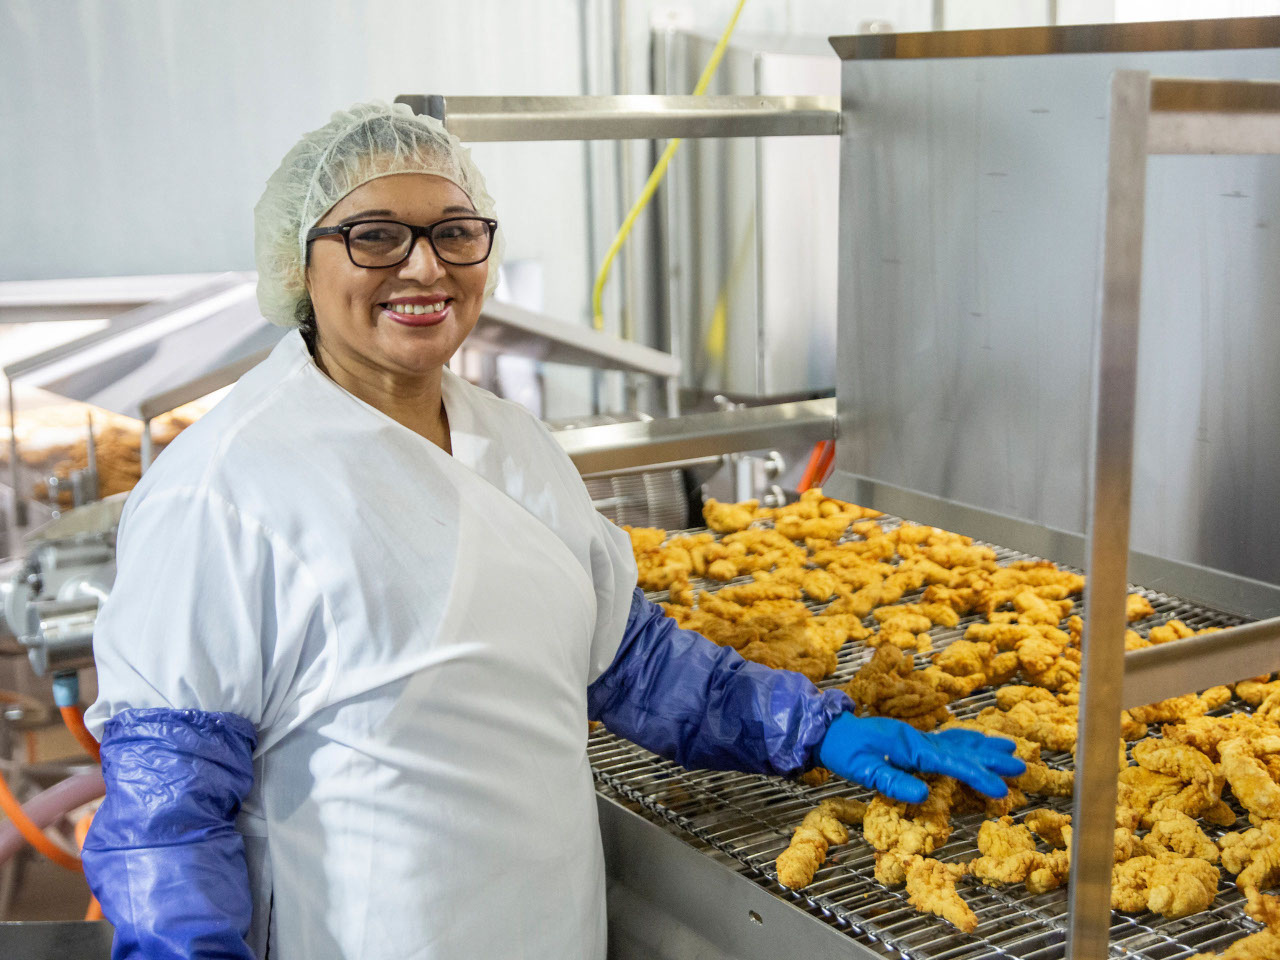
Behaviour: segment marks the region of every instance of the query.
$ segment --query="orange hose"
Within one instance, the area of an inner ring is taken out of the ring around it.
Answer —
[[[98,742],[88,730],[84,723],[83,716],[83,710],[77,706],[60,707],[61,715],[66,726],[79,744],[96,762],[100,762],[100,746]]]
[[[81,861],[54,844],[27,815],[5,781],[4,777],[0,774],[0,809],[20,833],[35,849],[60,866],[72,871],[82,871]]]
[[[797,487],[797,491],[801,493],[806,492],[813,484],[815,472],[825,450],[827,441],[818,441],[814,446],[802,477]]]
[[[812,485],[819,488],[826,480],[833,466],[835,454],[835,445],[834,441],[830,441],[828,446],[824,451],[814,476]]]
[[[75,837],[78,848],[82,851],[88,832],[93,820],[94,812],[90,812],[79,820],[75,826]],[[102,920],[103,916],[101,905],[97,899],[91,893],[84,920],[91,922]]]

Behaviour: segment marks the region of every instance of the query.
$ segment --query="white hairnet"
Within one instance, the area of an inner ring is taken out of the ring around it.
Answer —
[[[404,173],[424,173],[446,178],[464,191],[481,217],[495,217],[495,207],[469,151],[434,117],[415,115],[408,106],[374,101],[335,113],[326,125],[303,136],[286,155],[278,169],[271,176],[255,209],[255,258],[258,271],[257,299],[265,319],[282,326],[305,326],[313,312],[305,284],[306,234],[337,202],[360,185],[383,176]],[[497,284],[504,236],[499,228],[490,258],[485,297],[491,295]]]

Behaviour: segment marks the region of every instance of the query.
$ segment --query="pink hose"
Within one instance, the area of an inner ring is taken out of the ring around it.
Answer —
[[[105,785],[100,769],[87,773],[77,774],[45,790],[24,804],[23,808],[32,821],[41,828],[45,828],[70,811],[105,794]],[[6,822],[0,825],[0,865],[6,862],[26,843],[12,823]]]

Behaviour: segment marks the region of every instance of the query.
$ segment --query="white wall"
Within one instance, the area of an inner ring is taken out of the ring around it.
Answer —
[[[229,0],[196,4],[163,0],[6,0],[0,8],[0,262],[0,279],[195,272],[252,268],[252,208],[267,177],[299,134],[324,123],[332,111],[356,101],[414,92],[453,94],[575,94],[580,92],[579,0],[444,2],[440,0]],[[474,148],[507,231],[509,257],[543,259],[547,306],[569,320],[582,317],[586,267],[582,146],[573,142],[541,145],[479,144]]]

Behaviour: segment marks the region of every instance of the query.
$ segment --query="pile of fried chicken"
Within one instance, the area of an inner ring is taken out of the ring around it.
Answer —
[[[875,795],[867,802],[831,795],[807,815],[776,862],[778,881],[794,890],[810,883],[832,847],[849,841],[849,826],[862,825],[863,838],[876,852],[876,880],[890,888],[904,888],[912,905],[973,933],[979,922],[956,887],[961,878],[992,886],[1021,884],[1032,894],[1063,886],[1069,873],[1070,815],[1040,808],[1014,817],[1035,798],[1071,797],[1073,774],[1043,761],[1042,754],[1068,755],[1076,749],[1082,621],[1071,614],[1085,578],[1040,560],[999,564],[994,550],[938,528],[886,522],[878,512],[829,498],[812,489],[796,503],[773,509],[708,501],[703,516],[712,532],[674,537],[654,528],[629,529],[643,589],[669,592],[664,609],[678,623],[769,667],[795,670],[817,682],[836,672],[838,651],[853,639],[872,653],[843,689],[862,715],[897,717],[922,730],[961,726],[1012,739],[1027,768],[1001,800],[987,799],[949,778],[931,776],[929,798],[913,806]],[[1261,677],[1123,712],[1111,905],[1116,910],[1185,918],[1211,905],[1224,868],[1245,896],[1247,913],[1268,929],[1234,943],[1222,956],[1231,960],[1280,957],[1280,897],[1263,892],[1280,884],[1280,680]],[[947,862],[932,857],[950,838],[952,816],[983,813],[976,859]],[[1125,633],[1126,650],[1170,642],[1205,632],[1176,620]],[[947,705],[991,686],[996,703],[964,720],[955,719]],[[1248,816],[1250,827],[1210,839],[1201,826],[1236,827],[1232,796]],[[1133,624],[1156,615],[1148,598],[1134,593],[1126,603]],[[934,628],[953,629],[969,618],[963,637],[935,650]],[[1256,709],[1215,717],[1234,698]],[[694,590],[694,579],[729,583],[716,590]],[[817,788],[828,774],[819,768],[801,779]]]

